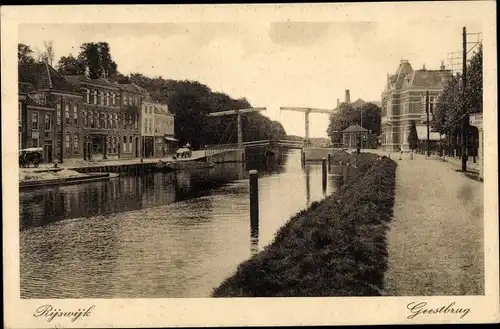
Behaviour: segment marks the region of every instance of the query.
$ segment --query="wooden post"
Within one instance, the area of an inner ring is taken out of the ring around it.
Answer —
[[[323,192],[327,191],[326,190],[327,184],[327,167],[326,158],[322,158],[322,182]]]
[[[304,166],[305,164],[305,153],[303,149],[301,152],[301,165]]]
[[[332,158],[332,156],[329,152],[328,157],[328,168],[332,167],[331,166]]]
[[[258,230],[259,222],[259,207],[258,184],[258,174],[257,170],[249,170],[250,192],[250,212],[251,230],[253,231]]]

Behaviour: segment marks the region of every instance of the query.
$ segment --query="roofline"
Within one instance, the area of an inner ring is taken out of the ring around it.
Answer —
[[[27,105],[27,108],[36,109],[46,110],[55,111],[55,109],[53,108],[49,108],[40,106],[32,105]]]
[[[122,89],[121,88],[115,84],[97,81],[94,80],[89,78],[85,77],[76,76],[80,84],[85,84],[92,85],[103,86],[111,89],[118,90],[118,91]],[[73,77],[76,75],[71,75],[69,76],[65,76],[65,80],[66,78],[67,77]],[[72,82],[67,81],[71,84]]]

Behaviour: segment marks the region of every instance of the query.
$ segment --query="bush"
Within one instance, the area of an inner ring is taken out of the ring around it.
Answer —
[[[387,268],[386,232],[388,227],[387,223],[391,220],[394,202],[396,163],[389,159],[379,159],[377,155],[363,153],[357,156],[343,152],[334,155],[334,161],[343,161],[357,164],[356,174],[350,175],[338,194],[329,196],[322,201],[313,203],[309,208],[293,216],[277,233],[274,241],[261,252],[241,264],[236,272],[213,291],[213,297],[317,296],[373,296],[380,295],[383,288],[383,275]]]

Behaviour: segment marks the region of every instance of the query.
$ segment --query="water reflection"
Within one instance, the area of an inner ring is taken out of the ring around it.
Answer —
[[[321,165],[309,164],[302,168],[299,154],[291,153],[280,161],[271,163],[221,164],[210,170],[170,173],[151,173],[140,176],[126,176],[108,181],[22,192],[20,247],[21,298],[129,298],[208,297],[215,286],[236,270],[239,264],[273,240],[276,231],[294,215],[310,203],[323,197],[321,185]],[[259,222],[250,222],[250,209],[248,172],[251,168],[259,171]],[[329,186],[327,193],[333,192],[334,188]]]

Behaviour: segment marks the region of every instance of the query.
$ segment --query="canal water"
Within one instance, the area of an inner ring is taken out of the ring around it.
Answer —
[[[331,193],[335,190],[330,180],[327,190],[323,192],[321,164],[308,164],[303,168],[300,161],[300,153],[289,152],[270,164],[221,164],[212,169],[205,169],[192,172],[150,173],[139,176],[125,176],[107,181],[24,191],[20,193],[20,270],[22,298],[156,298],[179,297],[209,297],[213,289],[234,272],[239,264],[272,241],[275,233],[292,216],[312,202],[322,199],[325,193]],[[260,218],[258,232],[250,230],[248,169],[257,169],[259,173],[259,198]]]

